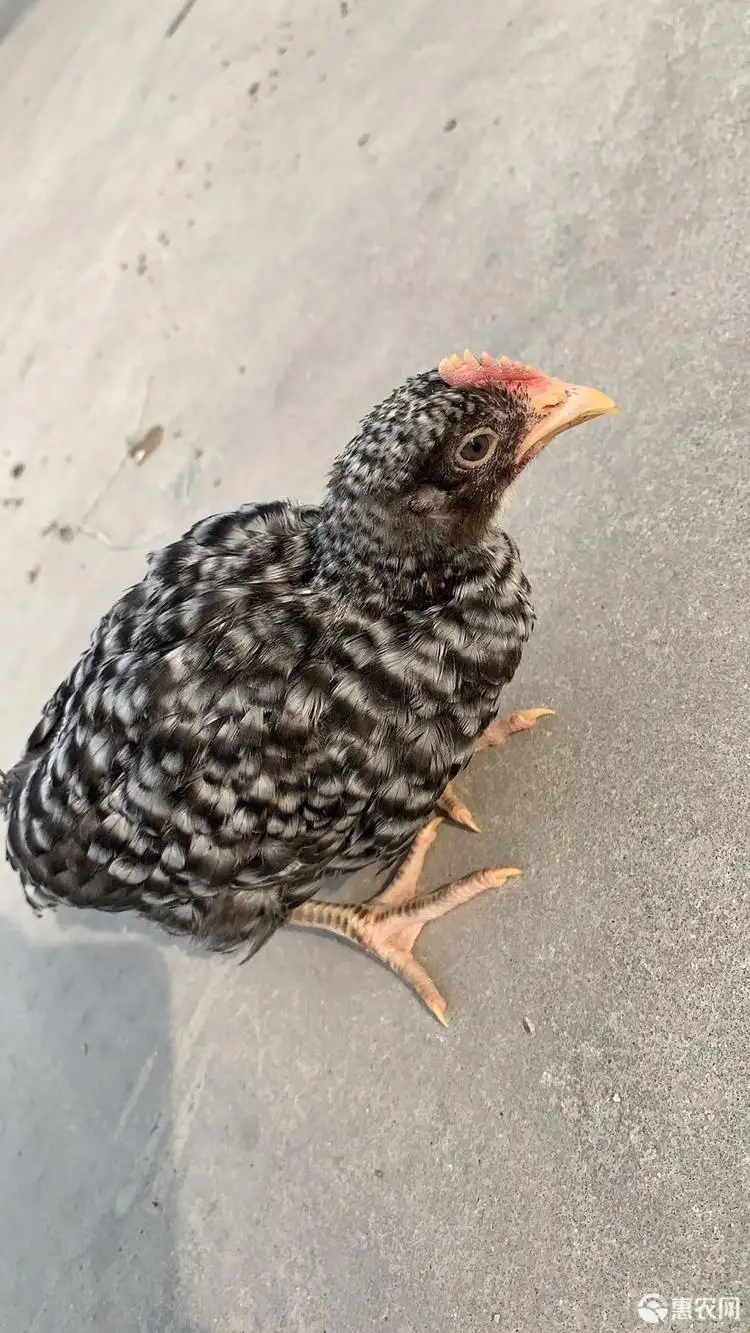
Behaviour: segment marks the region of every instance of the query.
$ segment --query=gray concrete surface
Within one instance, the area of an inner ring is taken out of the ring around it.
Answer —
[[[487,833],[481,840],[447,830],[429,871],[435,881],[497,859],[525,867],[523,880],[428,930],[421,950],[450,999],[451,1027],[444,1033],[387,972],[328,939],[283,932],[247,968],[190,954],[139,927],[70,915],[34,921],[6,867],[1,886],[0,1320],[7,1333],[314,1333],[635,1330],[639,1296],[740,1296],[750,1323],[747,1082],[746,728],[743,737],[748,377],[748,30],[740,3],[650,0],[615,7],[593,0],[372,3],[200,0],[181,18],[178,0],[37,0],[0,47],[0,516],[3,623],[0,762],[12,761],[44,701],[115,594],[142,572],[145,552],[207,511],[277,494],[318,497],[329,461],[367,407],[403,376],[466,344],[511,354],[612,391],[625,414],[560,439],[523,480],[509,517],[534,585],[539,627],[508,701],[557,708],[552,724],[474,766],[464,787]],[[165,442],[140,468],[127,457],[127,443],[158,422]]]

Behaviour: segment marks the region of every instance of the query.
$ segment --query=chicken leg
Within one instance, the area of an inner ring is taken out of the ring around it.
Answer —
[[[507,716],[492,723],[480,738],[474,750],[475,755],[485,750],[503,745],[508,737],[518,732],[533,728],[542,716],[554,715],[554,710],[547,708],[532,708],[514,711]],[[449,782],[436,806],[455,823],[478,833],[480,829],[467,806]]]
[[[447,1003],[427,971],[413,955],[413,947],[425,924],[490,889],[502,886],[508,879],[522,873],[516,868],[491,868],[474,873],[431,893],[419,894],[419,883],[426,856],[435,839],[442,817],[433,818],[417,836],[406,859],[390,885],[376,897],[364,904],[340,904],[313,899],[294,909],[288,919],[290,924],[327,930],[348,939],[378,957],[415,989],[427,1007],[445,1027]]]

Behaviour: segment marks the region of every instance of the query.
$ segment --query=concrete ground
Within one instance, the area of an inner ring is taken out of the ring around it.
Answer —
[[[484,0],[377,5],[371,0],[195,0],[39,0],[29,7],[0,0],[0,526],[3,617],[0,763],[12,762],[47,698],[120,588],[141,576],[146,552],[208,511],[278,494],[319,497],[329,462],[369,405],[407,374],[464,345],[511,354],[613,393],[624,413],[559,439],[524,478],[507,522],[523,550],[540,620],[508,704],[553,705],[556,719],[474,766],[464,785],[486,835],[446,831],[430,869],[434,882],[489,862],[521,864],[525,878],[426,931],[421,951],[450,1000],[451,1027],[444,1032],[389,973],[329,939],[282,931],[249,967],[193,955],[140,926],[72,915],[34,921],[7,866],[1,873],[0,1326],[9,1333],[406,1333],[634,1330],[642,1294],[692,1299],[696,1323],[713,1319],[698,1298],[739,1297],[750,1322],[747,1079],[747,784],[743,738],[748,377],[748,32],[740,3],[691,0]],[[140,466],[128,451],[159,424],[165,437]]]

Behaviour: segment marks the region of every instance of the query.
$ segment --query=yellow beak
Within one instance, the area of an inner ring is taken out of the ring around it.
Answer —
[[[531,397],[533,415],[531,428],[520,444],[516,457],[517,464],[524,465],[556,436],[562,432],[593,418],[619,410],[615,402],[599,390],[579,385],[572,385],[559,380],[551,380],[544,389]]]

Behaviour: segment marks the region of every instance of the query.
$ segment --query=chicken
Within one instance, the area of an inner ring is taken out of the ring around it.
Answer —
[[[501,691],[516,672],[534,617],[517,548],[497,523],[502,497],[533,457],[560,431],[616,408],[608,397],[514,362],[466,353],[409,379],[369,414],[333,468],[322,505],[252,504],[206,519],[150,559],[147,574],[102,618],[85,653],[48,703],[21,759],[5,777],[0,798],[8,820],[7,855],[35,909],[62,903],[114,912],[132,910],[218,950],[256,951],[284,922],[329,929],[377,955],[414,987],[436,1017],[445,1022],[446,1001],[412,951],[424,923],[521,872],[507,868],[487,869],[430,894],[419,894],[420,871],[443,812],[476,827],[452,784],[478,749],[498,744],[551,710],[526,710],[499,721]],[[366,905],[331,904],[314,898],[324,878],[375,863],[391,869],[407,856],[389,887]]]

